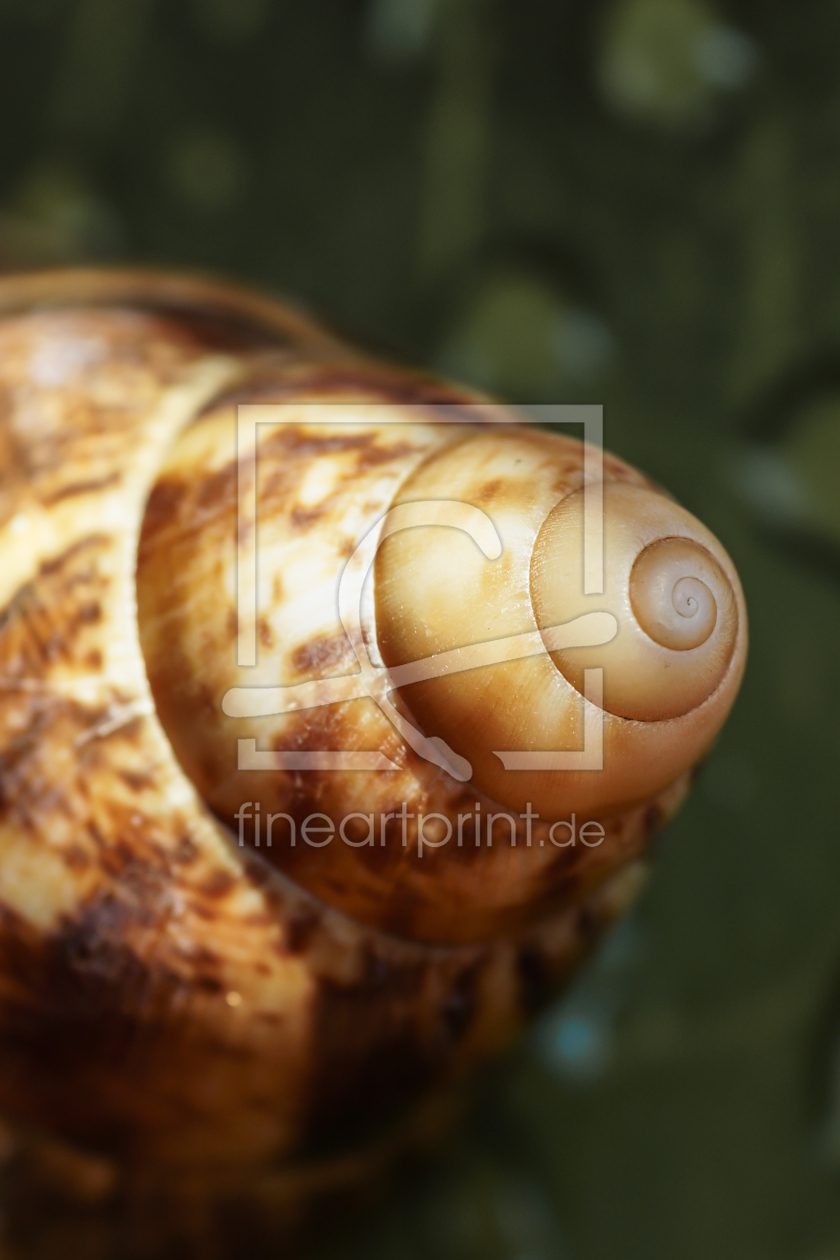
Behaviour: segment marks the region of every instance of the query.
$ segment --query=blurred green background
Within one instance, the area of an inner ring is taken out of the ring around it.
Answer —
[[[480,1081],[471,1121],[433,1167],[411,1179],[328,1254],[379,1260],[840,1260],[840,833],[836,813],[840,726],[840,5],[836,1],[558,0],[0,0],[0,269],[122,259],[222,272],[296,298],[368,346],[490,388],[515,402],[604,402],[607,445],[661,481],[720,535],[742,573],[752,620],[752,655],[741,698],[688,806],[660,842],[656,874],[637,914],[616,933],[572,992],[511,1057]]]

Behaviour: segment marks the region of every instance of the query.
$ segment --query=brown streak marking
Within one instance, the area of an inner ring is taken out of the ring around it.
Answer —
[[[81,871],[89,868],[92,864],[90,856],[82,847],[76,844],[72,844],[62,851],[62,857],[65,863],[70,870]]]
[[[147,501],[142,530],[144,543],[148,536],[169,525],[177,518],[182,503],[188,492],[187,484],[170,476],[162,478],[155,484]]]
[[[229,873],[222,870],[217,870],[196,890],[207,897],[215,900],[223,898],[228,895],[235,884],[235,878]]]
[[[200,508],[208,508],[226,504],[234,497],[236,491],[237,467],[236,462],[231,462],[219,470],[205,475],[198,484],[197,503]]]
[[[137,771],[125,769],[121,769],[117,771],[119,776],[128,787],[134,792],[139,792],[153,788],[156,782],[155,776],[151,773],[147,771]]]
[[[131,906],[105,895],[82,907],[53,934],[45,938],[2,906],[3,932],[0,941],[3,974],[14,982],[14,989],[4,991],[0,1047],[7,1085],[3,1087],[3,1107],[25,1122],[45,1126],[83,1144],[128,1152],[138,1116],[128,1091],[120,1095],[128,1106],[122,1119],[103,1111],[100,1082],[119,1082],[120,1064],[135,1061],[137,1048],[160,1036],[187,985],[164,965],[147,966],[127,943],[138,920]],[[15,1078],[30,1082],[29,1090],[15,1090]]]
[[[71,483],[43,497],[41,502],[46,506],[51,506],[67,498],[91,494],[121,483],[122,478],[120,472],[115,472],[104,477],[81,482]]]
[[[307,531],[320,519],[326,514],[323,507],[315,507],[307,509],[297,505],[291,510],[290,518],[293,528],[303,531]]]
[[[291,455],[299,459],[315,457],[327,453],[357,452],[357,469],[372,466],[416,452],[416,446],[404,441],[385,446],[380,444],[381,436],[376,430],[357,434],[340,434],[330,433],[328,424],[321,427],[326,431],[317,433],[303,431],[300,425],[288,425],[268,437],[261,447],[259,453],[261,457],[287,458]]]
[[[101,738],[106,739],[112,739],[117,738],[122,739],[132,744],[137,744],[141,742],[141,737],[145,728],[146,722],[145,718],[138,716]]]
[[[176,863],[184,865],[190,864],[197,858],[199,851],[193,840],[188,836],[183,836],[179,841],[174,855],[174,859]]]
[[[219,396],[211,405],[214,410],[250,402],[280,402],[292,396],[295,402],[323,401],[325,397],[340,395],[339,402],[363,402],[387,405],[406,403],[423,406],[437,419],[441,418],[436,408],[442,406],[457,410],[456,417],[475,420],[475,404],[482,401],[464,390],[422,374],[391,371],[382,365],[354,357],[340,364],[319,361],[324,352],[319,348],[307,351],[313,361],[302,366],[289,356],[276,355],[275,362],[261,367],[262,377],[232,388]]]
[[[499,477],[484,484],[473,496],[476,503],[484,503],[492,501],[501,492],[505,490],[505,484]]]
[[[318,636],[306,644],[300,646],[291,655],[291,661],[295,669],[302,674],[337,664],[344,660],[349,648],[348,640],[344,634],[333,636]]]
[[[191,906],[191,912],[198,918],[205,921],[212,922],[216,920],[218,916],[215,908],[199,903]]]
[[[42,562],[38,572],[43,576],[52,576],[62,568],[73,558],[81,552],[93,547],[109,549],[113,540],[109,535],[102,533],[93,533],[78,540],[60,554]],[[26,582],[21,589],[29,586],[31,582]]]
[[[286,332],[264,323],[257,317],[227,310],[220,302],[219,307],[194,305],[188,301],[143,299],[134,298],[132,302],[133,309],[162,322],[164,337],[170,327],[179,334],[184,347],[191,350],[251,351],[269,349],[279,351],[294,344],[292,337]]]
[[[345,984],[321,978],[314,999],[314,1040],[317,1053],[308,1094],[311,1108],[306,1127],[308,1155],[346,1149],[349,1141],[358,1142],[360,1135],[370,1136],[395,1119],[396,1115],[431,1084],[440,1068],[438,1050],[421,1035],[412,1014],[422,997],[426,972],[423,964],[392,970],[383,959],[369,958],[364,978]],[[377,1018],[377,1036],[371,1040],[370,1020]]]
[[[221,956],[204,945],[196,944],[178,951],[194,965],[219,969],[222,964]]]
[[[218,995],[224,990],[224,986],[220,980],[214,976],[204,975],[198,975],[193,978],[192,984],[199,990],[213,995]]]

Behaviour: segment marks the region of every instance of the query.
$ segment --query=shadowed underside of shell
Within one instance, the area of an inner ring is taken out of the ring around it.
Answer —
[[[703,526],[616,458],[604,457],[604,592],[578,594],[583,541],[581,448],[575,442],[522,428],[468,394],[366,361],[285,308],[215,285],[148,276],[69,273],[0,284],[0,914],[0,1110],[18,1128],[82,1149],[114,1170],[101,1194],[115,1195],[133,1170],[203,1170],[207,1187],[260,1185],[265,1207],[369,1170],[355,1151],[423,1107],[473,1063],[507,1042],[635,892],[649,834],[674,808],[733,700],[745,661],[746,621],[738,579],[725,552]],[[604,771],[507,771],[498,751],[578,749],[596,708],[603,720]],[[495,560],[466,531],[433,521],[377,536],[387,513],[452,502],[497,532]],[[259,540],[254,664],[239,665],[238,554],[248,531]],[[408,667],[476,644],[529,638],[529,654],[423,677]],[[369,581],[359,591],[357,641],[343,620],[336,593],[347,561],[370,534]],[[225,696],[304,685],[315,703],[231,718]],[[336,751],[384,755],[388,771],[301,769],[284,757]],[[594,612],[615,620],[610,641],[568,646],[554,629]],[[259,426],[237,447],[238,404],[284,404],[281,424]],[[573,816],[602,828],[598,844],[558,844],[556,824]],[[274,770],[243,769],[242,746],[280,757]],[[600,701],[585,698],[589,669],[603,671]],[[366,690],[353,692],[361,654],[370,654]],[[255,470],[243,524],[243,466]],[[255,826],[276,814],[271,848]],[[327,691],[343,676],[347,698],[327,703]]]

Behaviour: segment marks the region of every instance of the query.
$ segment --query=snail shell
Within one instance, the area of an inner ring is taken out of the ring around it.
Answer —
[[[156,707],[180,762],[214,812],[279,868],[322,900],[382,930],[434,943],[480,942],[524,926],[602,880],[645,844],[651,812],[667,813],[660,800],[704,754],[736,695],[745,656],[746,616],[731,560],[708,530],[628,466],[607,456],[604,476],[604,592],[583,595],[583,446],[570,439],[510,423],[462,394],[422,407],[424,384],[393,380],[377,366],[359,363],[336,380],[319,367],[263,384],[251,399],[282,399],[282,422],[260,427],[255,450],[238,455],[258,470],[248,517],[237,498],[234,399],[212,407],[175,444],[151,494],[140,544],[138,586],[142,640]],[[235,574],[243,530],[260,534],[256,664],[238,666],[234,638],[238,625]],[[355,645],[337,594],[364,538],[372,588]],[[383,753],[391,768],[368,775],[351,769],[295,770],[295,755],[340,750]],[[551,770],[538,764],[560,751],[582,749],[586,724],[604,742],[601,770]],[[576,828],[595,821],[611,832],[604,844],[559,846],[550,825],[575,816]],[[549,651],[558,627],[607,622],[607,643]],[[371,662],[369,692],[329,705],[329,685],[360,680],[358,655]],[[288,768],[256,774],[239,750],[249,746],[285,757]],[[478,645],[497,660],[475,667],[439,667]],[[604,671],[600,705],[584,699],[586,669]],[[403,679],[394,711],[385,690]],[[524,638],[535,650],[504,659]],[[281,712],[287,693],[302,705]],[[251,800],[254,814],[243,821],[239,810]],[[526,756],[537,768],[512,767]]]
[[[0,1110],[16,1125],[111,1159],[118,1187],[134,1168],[155,1169],[159,1188],[185,1169],[274,1203],[264,1177],[360,1144],[509,1039],[540,999],[562,983],[591,941],[635,893],[650,832],[674,809],[736,695],[747,649],[744,601],[731,560],[701,524],[619,459],[604,457],[604,593],[582,594],[584,459],[579,442],[522,426],[469,393],[370,362],[293,312],[231,288],[152,274],[62,273],[0,283]],[[237,549],[259,534],[254,663],[238,664]],[[603,722],[603,770],[511,768],[499,754],[578,750],[595,718]],[[336,752],[384,757],[388,769],[300,768],[295,756]],[[253,426],[237,449],[237,406],[284,403],[282,425]],[[450,660],[479,643],[491,654],[466,668],[416,670],[417,661]],[[571,817],[600,827],[598,844],[557,843]],[[587,647],[557,629],[579,619],[601,629]],[[355,581],[357,624],[337,598],[345,569]],[[277,815],[270,848],[255,821]],[[256,752],[275,758],[271,771],[249,769]],[[601,694],[587,692],[588,670],[602,670]]]

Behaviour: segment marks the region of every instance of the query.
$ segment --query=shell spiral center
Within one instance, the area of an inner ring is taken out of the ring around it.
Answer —
[[[694,649],[706,642],[712,634],[718,619],[718,606],[713,589],[695,573],[699,563],[704,571],[710,566],[719,571],[720,567],[707,550],[693,541],[681,538],[666,538],[653,543],[642,551],[634,563],[630,580],[630,597],[633,611],[640,626],[650,638],[663,647],[679,651]]]

